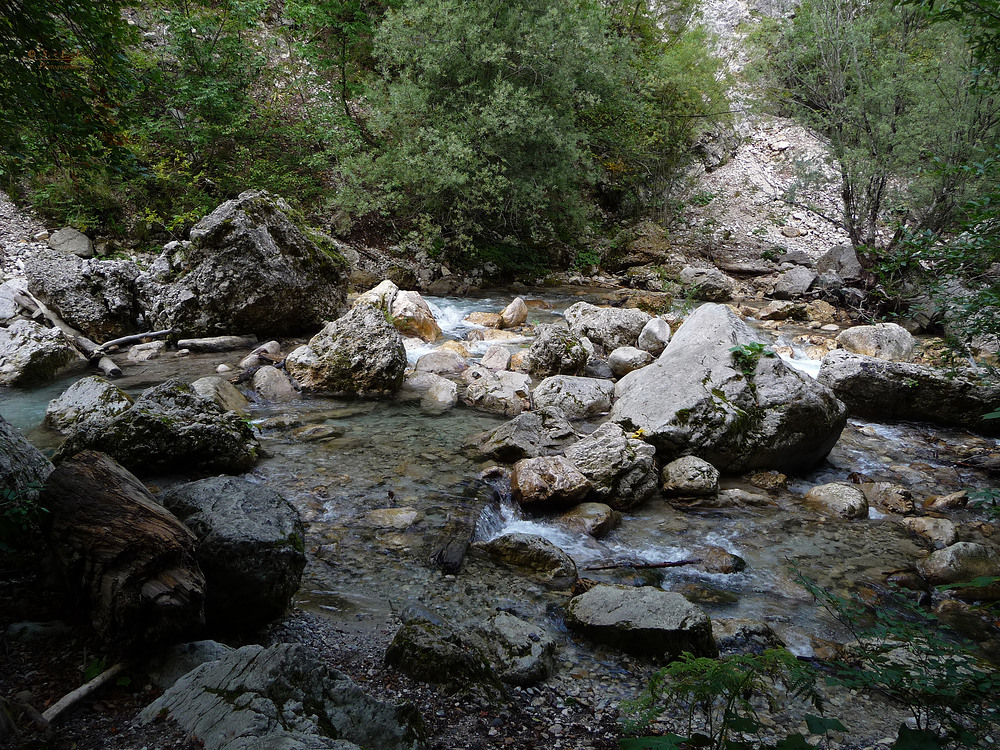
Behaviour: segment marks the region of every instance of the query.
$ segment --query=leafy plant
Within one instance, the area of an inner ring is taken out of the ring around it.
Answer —
[[[772,357],[776,356],[774,351],[768,349],[765,344],[758,342],[752,342],[748,344],[735,346],[729,350],[732,354],[735,363],[748,379],[751,378],[761,357]]]
[[[0,491],[0,551],[8,551],[19,546],[30,543],[30,539],[39,533],[39,522],[46,510],[36,501],[41,485],[37,483],[30,483],[21,489],[8,488]]]

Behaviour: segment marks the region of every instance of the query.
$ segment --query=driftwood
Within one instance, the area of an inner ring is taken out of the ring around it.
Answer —
[[[628,562],[624,562],[600,566],[589,566],[582,569],[586,571],[593,571],[628,568],[631,569],[655,569],[679,567],[702,563],[701,559],[690,559],[678,561],[653,563]]]
[[[139,480],[104,454],[86,450],[60,464],[48,478],[38,501],[50,511],[52,546],[62,564],[71,587],[88,610],[95,630],[104,638],[108,646],[124,649],[190,636],[203,625],[204,577],[195,557],[196,537],[175,517],[156,502]]]
[[[55,312],[50,309],[40,300],[29,292],[16,294],[14,299],[25,308],[32,312],[34,317],[39,314],[43,316],[53,324],[75,348],[79,349],[88,359],[92,358],[93,354],[98,348],[97,344],[61,319]]]
[[[88,682],[72,691],[44,711],[41,716],[46,725],[56,721],[66,711],[94,694],[123,672],[128,667],[124,661],[115,664]]]
[[[92,358],[101,356],[105,353],[116,347],[139,343],[147,339],[154,340],[164,338],[176,333],[176,329],[171,329],[162,330],[130,335],[114,339],[100,344],[91,355]]]
[[[475,536],[478,522],[486,506],[497,503],[499,498],[495,489],[485,481],[477,481],[464,484],[462,493],[455,499],[458,500],[449,512],[449,518],[429,556],[429,563],[434,567],[440,568],[445,574],[458,574],[467,551]]]
[[[230,336],[184,339],[177,341],[178,349],[187,349],[193,352],[221,352],[254,347],[259,343],[255,335],[235,336]]]
[[[110,357],[106,356],[101,356],[97,363],[97,368],[109,378],[118,378],[123,376],[122,371]]]

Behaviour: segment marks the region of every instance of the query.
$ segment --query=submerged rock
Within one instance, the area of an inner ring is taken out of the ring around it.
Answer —
[[[705,612],[679,594],[647,586],[635,588],[600,584],[571,600],[566,607],[566,622],[570,627],[597,641],[643,656],[676,659],[685,651],[698,656],[714,657],[719,653],[713,637],[711,622]]]
[[[298,347],[287,356],[286,365],[289,374],[303,390],[367,394],[394,392],[401,386],[407,363],[405,349],[399,333],[387,320],[383,312],[367,304],[353,307],[346,315],[328,324],[305,345]]]
[[[135,281],[139,299],[150,324],[156,328],[175,328],[189,336],[252,332],[262,336],[277,336],[312,329],[338,316],[345,306],[349,267],[331,240],[317,233],[307,233],[290,219],[288,204],[261,191],[248,191],[224,203],[196,224],[190,232],[190,242],[169,246],[156,262],[153,271],[142,275]]]
[[[384,750],[417,750],[423,746],[424,727],[414,708],[371,699],[343,673],[325,667],[321,658],[302,645],[285,643],[266,648],[256,645],[246,646],[209,663],[203,664],[187,674],[140,713],[140,722],[149,723],[167,718],[202,741],[206,750],[262,750],[275,747],[284,750],[358,750],[362,747]]]
[[[188,385],[176,380],[170,380],[143,392],[128,410],[111,419],[80,424],[56,452],[56,462],[86,449],[100,450],[108,454],[134,473],[209,471],[239,473],[250,470],[258,460],[260,447],[249,425],[232,411],[225,411],[215,403],[199,397]]]
[[[611,419],[655,446],[662,459],[668,461],[685,454],[696,454],[726,473],[752,469],[805,470],[822,460],[837,441],[846,421],[846,409],[829,388],[786,366],[777,356],[767,353],[766,343],[726,306],[707,304],[697,309],[682,325],[655,363],[622,377],[616,386]]]
[[[253,630],[281,616],[286,610],[299,584],[306,560],[304,550],[305,531],[297,510],[275,491],[239,478],[220,476],[189,483],[171,490],[164,498],[163,504],[191,529],[198,539],[197,558],[207,582],[205,611],[207,627],[226,632]]]

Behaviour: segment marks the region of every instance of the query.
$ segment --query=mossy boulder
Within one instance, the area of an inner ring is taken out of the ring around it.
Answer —
[[[72,385],[58,397],[50,402],[45,413],[44,424],[51,429],[64,433],[71,432],[74,427],[87,421],[112,419],[130,409],[134,401],[124,391],[100,376],[87,376]]]

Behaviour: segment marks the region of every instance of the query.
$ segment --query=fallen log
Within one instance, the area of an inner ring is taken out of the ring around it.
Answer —
[[[155,501],[140,481],[105,454],[86,450],[60,464],[48,478],[38,500],[48,510],[51,521],[50,541],[73,592],[90,615],[93,626],[109,648],[127,650],[191,636],[202,626],[205,579],[196,559],[196,537],[178,519]]]
[[[15,295],[15,301],[34,313],[33,318],[39,314],[43,316],[53,324],[75,348],[79,349],[89,360],[98,348],[97,344],[61,319],[55,312],[50,309],[40,300],[29,292],[25,291],[24,293]]]
[[[589,566],[582,569],[585,571],[593,571],[630,568],[628,569],[654,569],[680,567],[702,563],[701,559],[690,559],[686,560],[654,563],[624,562],[600,566]]]
[[[115,664],[83,685],[70,692],[43,712],[41,716],[46,725],[52,724],[64,713],[78,703],[93,695],[128,668],[126,662],[120,662]]]
[[[102,356],[107,352],[114,348],[132,344],[140,343],[146,340],[155,340],[165,338],[178,332],[175,328],[130,335],[114,339],[100,344],[91,355],[92,358]]]
[[[199,352],[214,353],[255,347],[258,342],[256,335],[236,336],[221,336],[201,338],[182,339],[177,342],[178,349],[187,349],[193,352]]]
[[[487,506],[500,502],[496,489],[484,481],[478,480],[463,484],[457,503],[450,508],[448,520],[431,551],[428,559],[431,566],[439,568],[446,574],[457,574],[475,536],[480,517]]]
[[[101,356],[97,363],[97,368],[109,378],[119,378],[123,375],[122,371],[110,357],[106,356]]]

